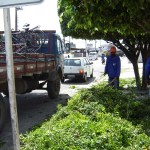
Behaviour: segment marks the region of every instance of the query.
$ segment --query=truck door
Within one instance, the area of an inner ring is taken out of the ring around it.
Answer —
[[[58,50],[57,54],[57,58],[56,56],[57,62],[57,66],[61,68],[62,72],[62,75],[64,73],[63,69],[64,71],[64,57],[63,52],[64,54],[64,48],[62,40],[57,36],[56,40],[57,48],[57,52]]]

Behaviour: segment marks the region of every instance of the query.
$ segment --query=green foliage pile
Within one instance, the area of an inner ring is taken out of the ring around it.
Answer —
[[[80,91],[73,97],[68,101],[68,106],[63,107],[59,104],[57,113],[48,121],[42,124],[40,128],[37,128],[24,135],[21,135],[21,149],[25,150],[79,150],[83,149],[90,150],[140,150],[144,149],[146,150],[150,149],[150,139],[149,135],[146,135],[140,125],[133,125],[132,121],[134,120],[134,123],[137,123],[136,120],[137,117],[143,117],[139,109],[139,108],[143,109],[146,105],[143,101],[139,101],[135,100],[136,96],[131,94],[126,94],[121,91],[114,89],[110,87],[105,87],[101,85],[96,85],[89,89],[85,89]],[[146,117],[150,116],[150,111],[145,112],[146,113]],[[146,104],[150,107],[150,102]]]

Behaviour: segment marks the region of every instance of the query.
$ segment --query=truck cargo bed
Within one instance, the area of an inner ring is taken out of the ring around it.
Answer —
[[[13,54],[14,64],[14,70],[15,78],[21,77],[24,76],[32,76],[34,74],[40,74],[44,72],[47,72],[52,69],[55,68],[55,56],[53,54],[49,54],[33,53],[22,53],[24,54],[19,53],[15,53]],[[6,80],[7,78],[6,58],[6,54],[2,53],[4,54],[0,54],[0,82],[2,82]]]

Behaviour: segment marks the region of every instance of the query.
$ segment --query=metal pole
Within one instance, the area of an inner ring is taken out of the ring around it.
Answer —
[[[12,127],[13,141],[14,150],[20,150],[19,134],[18,123],[17,109],[16,102],[16,97],[14,75],[13,55],[12,48],[12,37],[11,33],[10,16],[10,8],[5,8],[3,9],[4,17],[4,21],[5,39],[5,44],[6,54],[7,72],[7,78],[8,82],[9,96],[10,109],[11,115],[11,123]]]
[[[18,24],[17,20],[18,22],[17,18],[18,20],[17,16],[18,18],[17,14],[18,16],[17,12],[17,10],[18,12],[17,7],[15,7],[15,31],[17,31],[17,25],[18,27],[17,22]]]
[[[87,44],[87,40],[85,38],[85,45],[86,57],[88,57]]]
[[[15,7],[15,31],[18,31],[18,12],[19,10],[23,10],[23,8],[21,7]]]
[[[70,40],[70,35],[69,37],[69,54],[71,49]]]
[[[96,43],[97,41],[95,39],[95,52],[96,50]]]

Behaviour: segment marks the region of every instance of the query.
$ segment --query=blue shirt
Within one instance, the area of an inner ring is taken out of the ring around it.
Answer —
[[[114,56],[110,55],[107,57],[105,69],[105,73],[109,75],[108,76],[112,78],[117,77],[121,76],[120,75],[121,67],[120,57],[117,55]]]
[[[105,56],[103,53],[101,56],[102,61],[103,59],[104,61]]]
[[[147,60],[146,64],[145,65],[145,71],[146,79],[149,80],[150,79],[149,74],[150,76],[150,56]]]

